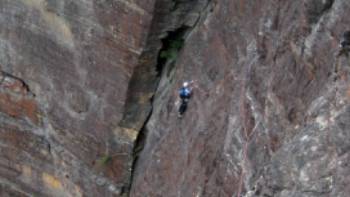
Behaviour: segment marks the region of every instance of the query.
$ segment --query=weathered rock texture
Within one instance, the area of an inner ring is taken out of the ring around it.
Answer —
[[[131,186],[130,196],[170,197],[235,196],[293,197],[333,196],[346,197],[350,195],[350,144],[349,122],[350,114],[350,58],[346,52],[339,53],[338,44],[344,31],[349,29],[350,2],[346,0],[265,0],[253,1],[231,0],[0,0],[0,196],[126,196]],[[189,79],[196,80],[193,96],[182,120],[177,117],[177,91],[182,81]]]
[[[296,1],[292,0],[281,1],[273,0],[252,1],[230,0],[211,1],[210,8],[186,39],[184,48],[178,57],[171,75],[164,73],[155,97],[153,113],[145,127],[147,136],[144,149],[137,162],[131,196],[228,196],[273,196],[288,197],[335,196],[344,197],[349,196],[350,173],[349,162],[350,152],[349,139],[350,97],[349,74],[350,58],[343,54],[337,56],[340,37],[349,27],[350,2],[346,0],[323,1],[313,0]],[[184,118],[179,120],[176,115],[177,89],[183,80],[193,79],[197,81],[194,94]]]
[[[153,1],[136,0],[132,1],[78,0],[0,0],[0,168],[0,196],[7,196],[115,196],[124,192],[129,186],[131,171],[133,144],[135,138],[133,133],[118,134],[118,123],[122,119],[129,82],[141,56],[153,15]]]

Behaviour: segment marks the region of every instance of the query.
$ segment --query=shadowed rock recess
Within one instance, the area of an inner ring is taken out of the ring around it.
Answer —
[[[0,196],[23,197],[31,196],[64,197],[95,196],[171,197],[350,197],[350,52],[338,48],[344,32],[350,29],[350,0],[264,0],[254,1],[232,0],[0,0]],[[182,119],[177,118],[178,97],[177,91],[183,80],[195,80],[194,94]]]

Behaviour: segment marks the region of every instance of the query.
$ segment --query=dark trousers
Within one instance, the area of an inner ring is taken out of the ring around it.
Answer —
[[[181,115],[186,111],[189,99],[187,98],[182,98],[181,100],[181,104],[179,108],[179,114]]]

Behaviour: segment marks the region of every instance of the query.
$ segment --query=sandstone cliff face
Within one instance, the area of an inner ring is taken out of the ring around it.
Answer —
[[[145,127],[147,134],[144,150],[138,158],[131,196],[296,196],[349,196],[349,129],[348,125],[349,113],[349,58],[344,54],[337,56],[338,46],[341,34],[349,28],[349,20],[350,2],[345,0],[323,1],[306,0],[302,1],[252,1],[223,0],[211,2],[211,8],[186,38],[185,45],[175,64],[173,73],[169,76],[164,73],[155,97],[153,113]],[[183,80],[197,80],[194,96],[183,119],[177,119],[176,114],[177,89]]]
[[[350,95],[349,76],[350,60],[345,53],[337,56],[340,37],[348,28],[350,4],[347,0],[313,0],[293,1],[264,0],[258,1],[226,0],[73,0],[0,0],[0,196],[126,196],[131,186],[130,196],[296,196],[350,196],[349,143],[350,137],[348,124]],[[182,80],[196,79],[196,86],[188,110],[182,119],[177,118],[177,92]]]
[[[122,193],[129,184],[132,153],[134,137],[134,133],[117,136],[118,122],[122,119],[129,81],[138,62],[145,42],[152,17],[153,1],[59,0],[0,0],[0,151],[0,196],[114,196]]]

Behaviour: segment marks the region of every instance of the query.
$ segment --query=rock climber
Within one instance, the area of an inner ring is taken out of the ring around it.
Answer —
[[[181,100],[181,103],[178,112],[178,116],[181,118],[184,112],[186,111],[189,100],[192,94],[192,87],[191,87],[194,82],[193,81],[187,82],[189,81],[185,81],[179,91],[179,96]]]
[[[345,54],[347,57],[349,50],[350,52],[350,30],[348,30],[344,32],[340,42],[339,48],[340,47],[339,55]]]

